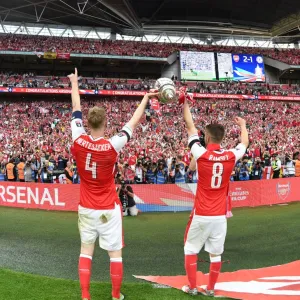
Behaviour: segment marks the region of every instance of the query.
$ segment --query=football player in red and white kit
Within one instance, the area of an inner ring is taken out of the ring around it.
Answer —
[[[189,284],[182,288],[183,291],[192,295],[197,295],[198,292],[196,279],[197,275],[197,266],[198,254],[204,246],[210,257],[210,263],[209,283],[203,293],[209,296],[214,296],[214,288],[220,272],[222,263],[221,256],[224,250],[224,245],[227,228],[227,222],[226,218],[228,193],[230,178],[231,174],[236,162],[244,155],[249,143],[245,120],[239,117],[235,118],[235,123],[241,128],[241,143],[234,149],[226,150],[221,148],[221,143],[224,137],[225,133],[224,127],[219,124],[211,124],[206,127],[205,136],[206,149],[201,146],[197,130],[194,125],[191,113],[187,101],[184,105],[184,116],[189,138],[189,146],[193,155],[193,159],[190,165],[190,169],[195,170],[197,165],[198,179],[197,188],[194,207],[186,230],[184,243],[185,261],[185,267]]]
[[[148,101],[151,96],[156,96],[158,93],[150,93],[146,94],[130,121],[125,125],[118,135],[116,135],[109,139],[103,139],[106,123],[105,109],[98,107],[94,107],[89,110],[88,115],[88,125],[92,134],[87,135],[83,126],[79,92],[78,87],[78,80],[77,69],[75,69],[75,74],[68,75],[72,85],[72,98],[73,112],[71,124],[73,144],[73,151],[80,176],[80,202],[78,210],[79,216],[79,230],[81,238],[81,252],[79,260],[79,276],[82,293],[82,299],[86,300],[90,300],[90,284],[92,257],[96,240],[99,236],[99,244],[102,249],[107,250],[110,258],[110,270],[112,285],[112,300],[121,300],[125,298],[120,292],[123,274],[122,251],[123,243],[122,220],[122,206],[116,192],[114,180],[114,171],[115,165],[119,151],[123,148],[130,139],[133,131],[136,127],[144,113]]]

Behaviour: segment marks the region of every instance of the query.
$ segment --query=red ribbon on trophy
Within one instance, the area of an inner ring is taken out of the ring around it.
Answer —
[[[181,86],[177,92],[178,97],[179,105],[182,105],[186,102],[184,101],[188,101],[193,105],[195,102],[193,98],[193,94],[192,93],[188,93],[186,92],[187,88],[186,86],[182,86],[182,88]]]

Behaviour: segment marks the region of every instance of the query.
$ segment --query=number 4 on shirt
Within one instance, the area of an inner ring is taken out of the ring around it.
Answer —
[[[92,178],[95,179],[97,178],[97,166],[96,162],[92,162],[91,164],[92,154],[90,153],[88,153],[86,159],[85,170],[87,171],[91,171],[92,173]]]

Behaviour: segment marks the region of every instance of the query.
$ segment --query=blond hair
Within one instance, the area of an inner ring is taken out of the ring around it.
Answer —
[[[89,109],[87,118],[88,120],[88,124],[91,129],[98,129],[104,127],[106,119],[106,115],[105,110],[104,108],[95,106],[95,107]]]

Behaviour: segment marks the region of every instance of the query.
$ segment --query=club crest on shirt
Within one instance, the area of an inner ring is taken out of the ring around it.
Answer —
[[[82,127],[82,123],[79,121],[75,121],[76,126],[78,127]]]
[[[120,137],[126,136],[125,135],[125,133],[123,132],[121,132],[117,135]]]
[[[290,183],[284,184],[277,183],[277,184],[276,188],[277,192],[278,195],[281,200],[286,200],[286,199],[290,193],[291,190]]]

